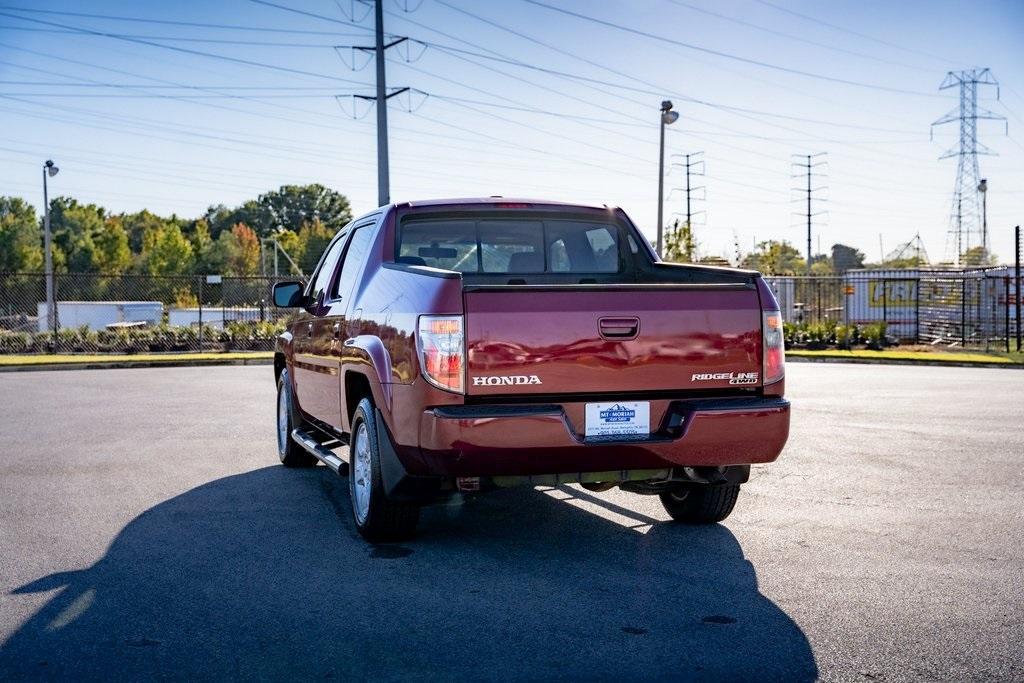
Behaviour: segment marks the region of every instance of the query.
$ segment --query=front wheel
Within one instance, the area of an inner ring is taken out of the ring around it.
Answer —
[[[278,453],[281,463],[287,467],[311,467],[317,463],[317,459],[298,445],[291,437],[291,432],[296,426],[296,419],[297,409],[295,408],[288,369],[284,369],[279,375],[277,389],[277,407],[276,424]]]
[[[674,521],[690,524],[712,524],[726,519],[734,508],[740,488],[740,484],[722,484],[718,485],[698,484],[685,484],[676,489],[660,494],[661,501],[665,509]]]
[[[419,519],[419,506],[415,504],[394,502],[387,499],[381,476],[379,439],[374,418],[375,413],[372,403],[366,398],[359,403],[353,418],[350,446],[350,465],[349,488],[354,520],[358,531],[369,542],[399,540],[413,536]]]

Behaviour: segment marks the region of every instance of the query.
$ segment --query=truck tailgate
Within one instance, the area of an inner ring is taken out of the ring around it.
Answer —
[[[757,290],[748,284],[713,284],[707,285],[501,286],[467,287],[464,293],[468,396],[543,394],[611,394],[628,392],[730,388],[761,383],[761,312]]]

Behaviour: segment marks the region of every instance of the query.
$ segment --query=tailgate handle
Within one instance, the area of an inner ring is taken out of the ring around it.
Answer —
[[[635,317],[607,317],[599,319],[599,332],[602,337],[612,339],[631,339],[637,336],[640,324],[639,319]]]

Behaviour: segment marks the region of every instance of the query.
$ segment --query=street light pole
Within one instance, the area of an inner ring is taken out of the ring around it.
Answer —
[[[48,178],[56,175],[59,171],[52,160],[48,160],[44,163],[43,170],[44,208],[44,234],[45,268],[47,312],[47,327],[54,335],[54,343],[56,338],[57,317],[55,303],[55,288],[52,251],[52,240],[50,222],[50,208],[48,198]]]
[[[664,243],[663,207],[664,199],[664,148],[665,126],[674,123],[679,117],[678,112],[672,110],[673,104],[669,99],[661,103],[658,181],[657,231],[656,248],[659,257],[663,255]]]

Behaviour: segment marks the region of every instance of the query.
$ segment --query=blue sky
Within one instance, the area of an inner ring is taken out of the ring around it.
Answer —
[[[630,3],[544,0],[547,4],[689,45],[672,44],[519,0],[384,0],[386,32],[419,40],[389,54],[388,85],[421,91],[390,101],[392,199],[501,194],[620,205],[651,235],[656,215],[658,105],[667,96],[682,115],[667,133],[667,156],[703,151],[706,194],[695,226],[702,253],[731,257],[762,239],[787,239],[803,250],[806,231],[790,166],[792,155],[827,152],[822,209],[814,234],[824,252],[834,241],[855,245],[875,260],[919,232],[933,260],[949,257],[947,230],[956,161],[936,158],[957,141],[956,124],[939,127],[930,141],[929,125],[957,104],[955,92],[937,90],[947,71],[988,66],[1002,85],[998,103],[993,88],[982,88],[980,103],[1009,121],[979,123],[979,139],[999,156],[981,157],[981,174],[989,178],[989,220],[993,250],[1007,261],[1012,253],[1011,228],[1024,217],[1024,2],[821,2],[773,0],[639,0]],[[358,213],[376,206],[374,112],[350,95],[371,92],[373,69],[336,46],[372,43],[367,7],[355,0],[273,0],[277,7],[248,0],[164,3],[0,0],[0,193],[22,195],[41,208],[40,163],[50,157],[62,168],[51,189],[119,211],[142,209],[194,217],[215,202],[233,205],[285,183],[322,182],[348,195]],[[683,208],[683,174],[673,166],[666,179],[666,217]]]

